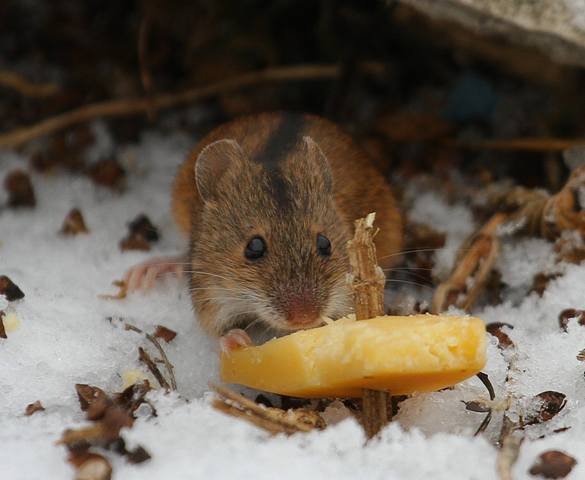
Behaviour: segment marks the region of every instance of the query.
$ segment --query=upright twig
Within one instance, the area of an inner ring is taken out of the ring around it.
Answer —
[[[371,213],[366,217],[355,221],[355,231],[354,238],[347,243],[350,266],[350,273],[348,277],[348,282],[353,292],[356,320],[363,320],[384,315],[384,294],[385,276],[382,270],[377,264],[376,251],[373,238],[375,234],[373,224],[375,217],[375,213]],[[388,423],[391,412],[388,408],[389,392],[365,389],[362,394],[363,404],[362,423],[368,439],[374,436]]]

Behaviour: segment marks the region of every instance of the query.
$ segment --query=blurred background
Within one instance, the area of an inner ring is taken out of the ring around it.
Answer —
[[[391,1],[308,0],[240,1],[214,1],[150,0],[125,2],[4,0],[0,5],[0,147],[17,148],[29,155],[31,168],[41,172],[62,168],[86,174],[93,168],[82,153],[94,140],[88,125],[92,119],[104,118],[117,142],[135,141],[146,128],[184,130],[195,138],[222,121],[244,114],[277,109],[315,112],[343,124],[398,183],[420,172],[432,173],[443,182],[450,182],[455,170],[481,185],[505,177],[530,187],[541,186],[555,191],[562,185],[569,171],[561,156],[585,131],[583,83],[585,59],[585,15],[580,0],[525,2],[462,0],[435,2],[421,0]],[[90,115],[55,127],[19,136],[19,129],[86,105],[144,97],[151,104],[119,108],[115,113]],[[244,88],[222,88],[221,83],[269,69],[299,67],[271,82],[253,80]],[[167,107],[156,100],[167,94],[220,85],[216,92],[177,100]],[[531,139],[519,145],[510,139]],[[116,159],[108,159],[111,171]]]

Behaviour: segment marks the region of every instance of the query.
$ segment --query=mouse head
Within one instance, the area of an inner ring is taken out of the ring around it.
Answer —
[[[218,334],[239,324],[257,321],[279,330],[293,330],[313,327],[323,323],[323,317],[337,318],[349,312],[346,276],[348,265],[346,246],[349,234],[345,221],[336,209],[333,196],[333,180],[327,158],[311,137],[302,137],[283,151],[266,151],[255,155],[247,153],[235,140],[225,139],[212,143],[202,150],[196,162],[195,173],[197,187],[203,206],[192,241],[192,295],[194,306],[201,316],[205,311],[214,318],[202,321]]]

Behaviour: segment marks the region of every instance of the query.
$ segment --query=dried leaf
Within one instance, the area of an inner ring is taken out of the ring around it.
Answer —
[[[88,233],[89,231],[85,223],[83,216],[81,212],[78,208],[74,208],[69,212],[64,221],[60,231],[61,234],[66,235],[73,236],[84,233]]]
[[[486,331],[498,339],[498,347],[501,349],[505,349],[511,347],[515,347],[514,343],[506,333],[502,330],[505,326],[511,329],[515,328],[513,326],[505,323],[499,322],[493,322],[486,325]]]
[[[533,283],[531,290],[537,293],[541,298],[550,281],[558,278],[563,275],[559,273],[546,274],[548,273],[539,273],[534,276]]]
[[[95,184],[117,190],[122,189],[125,185],[126,172],[116,159],[112,158],[99,161],[90,167],[88,173],[90,177]]]
[[[160,236],[158,228],[152,224],[149,218],[145,214],[138,215],[138,216],[128,224],[129,233],[120,243],[120,247],[122,251],[131,250],[140,250],[147,251],[151,249],[150,244],[159,240]]]
[[[152,389],[148,380],[144,380],[135,383],[127,388],[123,391],[115,396],[115,403],[119,405],[129,412],[132,413],[138,409],[140,405],[144,403],[146,394]]]
[[[562,331],[566,332],[569,321],[574,318],[577,318],[578,324],[585,327],[585,310],[581,310],[570,308],[571,309],[566,309],[560,312],[558,319],[559,321],[559,325]]]
[[[560,412],[566,406],[566,395],[562,393],[554,391],[544,391],[532,398],[533,400],[541,404],[537,413],[526,416],[522,420],[523,425],[530,425],[545,422],[550,420]]]
[[[12,301],[22,299],[25,295],[16,284],[14,284],[10,278],[4,275],[0,276],[0,295],[4,295],[8,301]]]
[[[167,343],[171,342],[176,336],[178,334],[174,331],[166,327],[157,324],[156,329],[154,335],[155,337],[163,339]]]
[[[97,387],[84,384],[76,384],[75,387],[78,397],[80,403],[80,407],[82,411],[87,411],[89,407],[93,404],[97,402],[108,398],[107,394],[101,389]]]
[[[119,246],[122,251],[134,250],[145,251],[150,251],[151,247],[149,242],[141,236],[136,234],[130,234],[130,235],[121,240]]]
[[[137,464],[142,463],[150,459],[151,455],[141,446],[137,446],[134,450],[126,451],[125,455],[129,463],[133,464]]]
[[[8,194],[8,206],[15,208],[20,207],[34,207],[36,204],[36,200],[33,187],[29,175],[25,172],[21,170],[14,170],[5,177],[4,183],[4,187]]]
[[[535,464],[530,468],[529,473],[533,475],[539,475],[545,478],[554,479],[565,478],[571,471],[577,462],[574,458],[561,451],[551,450],[541,454]]]
[[[129,223],[129,229],[130,233],[139,235],[149,242],[155,242],[160,239],[160,235],[159,231],[157,227],[153,225],[149,218],[146,215],[142,214],[137,216],[134,220]]]
[[[45,409],[39,400],[35,401],[35,402],[28,405],[27,406],[25,410],[25,414],[26,416],[30,416],[37,412],[42,411],[46,410]]]

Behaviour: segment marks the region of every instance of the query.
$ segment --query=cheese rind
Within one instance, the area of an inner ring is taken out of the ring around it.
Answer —
[[[455,384],[479,372],[486,363],[486,337],[484,324],[479,318],[454,316],[416,315],[412,316],[386,316],[360,321],[341,319],[330,325],[298,332],[272,340],[260,346],[242,348],[221,354],[221,379],[228,383],[235,383],[270,392],[300,397],[359,397],[363,388],[387,390],[396,395],[438,390]]]

